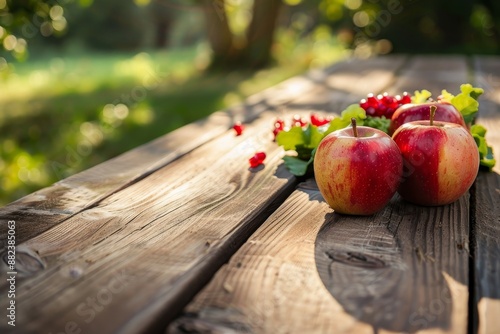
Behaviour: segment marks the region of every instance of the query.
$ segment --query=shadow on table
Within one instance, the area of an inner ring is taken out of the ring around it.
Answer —
[[[396,195],[386,209],[374,216],[364,217],[356,217],[341,215],[333,212],[326,215],[324,223],[317,236],[315,247],[315,259],[318,272],[325,286],[335,299],[349,315],[373,326],[374,330],[383,329],[399,332],[410,332],[430,328],[450,329],[452,310],[457,308],[457,298],[466,310],[469,290],[465,286],[468,279],[467,263],[469,255],[464,247],[459,249],[452,237],[458,227],[439,222],[434,215],[439,213],[436,208],[422,209],[405,202],[403,214],[402,200]],[[415,215],[413,211],[431,211],[428,218],[423,214]]]

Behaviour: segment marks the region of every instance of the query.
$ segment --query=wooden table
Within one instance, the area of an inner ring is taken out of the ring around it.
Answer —
[[[500,169],[480,173],[470,193],[451,205],[430,208],[407,204],[396,195],[385,209],[371,217],[352,217],[335,214],[322,199],[313,179],[299,179],[291,175],[282,164],[283,151],[272,139],[271,127],[277,116],[315,111],[337,113],[371,92],[387,91],[393,94],[427,88],[437,96],[443,88],[456,93],[460,84],[468,82],[484,88],[478,122],[488,129],[487,139],[500,158],[500,57],[425,56],[390,56],[365,60],[351,60],[289,80],[249,98],[246,103],[184,127],[122,155],[23,198],[1,209],[2,273],[0,307],[2,314],[0,333],[348,333],[500,333]],[[15,298],[6,298],[10,287],[7,249],[8,221],[15,221],[16,255]],[[268,154],[264,166],[250,170],[247,159],[261,149]],[[15,328],[7,324],[9,300],[15,300]],[[230,128],[235,121],[244,121],[247,130],[239,137]]]

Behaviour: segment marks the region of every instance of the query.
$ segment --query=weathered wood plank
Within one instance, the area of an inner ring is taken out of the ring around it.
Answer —
[[[480,172],[476,181],[474,194],[472,211],[474,221],[472,239],[474,262],[474,305],[475,309],[473,313],[474,328],[479,334],[500,333],[500,320],[498,316],[500,312],[500,170],[500,164],[498,163],[493,172]],[[475,77],[475,84],[485,89],[485,93],[480,99],[480,112],[477,122],[487,128],[488,132],[486,136],[488,142],[493,148],[494,153],[498,162],[500,156],[500,64],[499,58],[478,57],[474,59]]]
[[[462,56],[440,55],[442,56],[415,56],[411,57],[408,64],[401,69],[399,78],[393,87],[389,89],[389,93],[398,94],[406,91],[412,94],[416,90],[426,89],[432,92],[435,99],[441,94],[443,88],[454,94],[459,93],[461,84],[469,82],[468,67],[466,59]]]
[[[387,208],[375,216],[366,218],[343,216],[334,213],[323,200],[314,183],[310,182],[301,186],[261,227],[216,275],[212,281],[187,308],[184,315],[171,324],[167,332],[173,333],[234,330],[238,332],[327,333],[413,332],[423,330],[439,333],[467,333],[467,267],[455,265],[462,261],[467,263],[468,254],[461,245],[469,232],[463,229],[463,222],[469,216],[466,209],[467,197],[445,208],[424,209],[406,204],[396,196]]]
[[[298,189],[257,231],[250,239],[216,275],[212,281],[186,309],[184,315],[171,324],[167,332],[200,331],[271,332],[296,333],[311,332],[334,333],[410,332],[443,333],[466,333],[468,316],[469,240],[469,196],[465,195],[458,201],[448,206],[428,208],[412,205],[395,196],[387,207],[375,216],[365,218],[344,216],[333,213],[323,201],[317,189],[308,182]],[[454,90],[458,83],[467,81],[467,66],[464,57],[447,62],[445,58],[415,57],[406,64],[399,77],[388,90],[396,93],[426,88],[438,94],[441,89]],[[423,72],[429,73],[414,82],[410,76]],[[443,80],[448,74],[453,76],[453,80]],[[435,74],[426,68],[439,69]]]
[[[246,122],[250,121],[259,115],[262,111],[275,108],[280,104],[287,103],[295,98],[299,92],[303,94],[315,89],[314,79],[318,76],[312,72],[302,76],[291,78],[276,86],[272,87],[250,97],[242,104],[229,109],[224,112],[217,112],[206,118],[194,123],[185,126],[155,140],[82,172],[58,182],[53,185],[26,196],[0,209],[0,221],[14,220],[18,222],[16,226],[18,243],[24,241],[45,231],[84,209],[92,207],[108,196],[147,176],[158,169],[199,146],[225,133],[236,120]],[[0,253],[3,253],[6,241],[5,237],[7,229],[6,224],[0,224]],[[330,71],[342,66],[342,64],[331,66]],[[75,159],[78,157],[68,156],[68,159]]]
[[[34,253],[43,270],[36,271],[19,266],[18,272],[27,276],[23,281],[19,275],[16,299],[18,308],[16,329],[25,332],[37,332],[42,329],[56,332],[63,331],[67,322],[74,322],[85,332],[143,332],[155,327],[156,320],[163,324],[174,315],[229,257],[267,215],[265,210],[271,210],[275,201],[283,201],[285,196],[293,190],[295,179],[281,166],[281,150],[273,143],[270,128],[274,114],[270,113],[248,126],[244,136],[236,137],[231,131],[106,199],[96,206],[75,215],[49,230],[19,245],[18,252],[27,257]],[[261,148],[269,153],[264,166],[256,169],[248,169],[248,157]],[[7,331],[3,322],[0,327]]]
[[[6,242],[5,238],[7,227],[3,222],[9,220],[16,220],[16,236],[19,243],[44,231],[79,212],[94,205],[111,194],[125,187],[216,136],[226,131],[231,123],[231,117],[223,113],[217,113],[204,120],[185,126],[169,134],[92,168],[60,181],[51,186],[24,197],[0,209],[0,241],[3,249]],[[192,136],[193,132],[200,135]]]
[[[76,326],[86,332],[140,332],[162,328],[181,310],[243,242],[294,188],[295,180],[283,167],[281,158],[283,153],[272,140],[271,125],[276,113],[260,112],[241,137],[235,137],[232,131],[228,131],[119,191],[112,194],[48,230],[30,238],[18,246],[18,254],[26,260],[18,263],[18,327],[27,333],[42,330],[61,332],[67,326]],[[248,169],[248,159],[256,150],[265,150],[268,155],[264,166],[255,170]],[[398,65],[388,58],[384,66],[395,69]],[[299,97],[300,91],[291,90]],[[5,306],[3,299],[0,305]]]
[[[311,333],[320,331],[335,333],[342,328],[353,328],[371,333],[369,326],[358,324],[355,319],[343,314],[341,305],[333,299],[325,288],[316,269],[314,250],[317,235],[326,217],[331,211],[317,190],[303,185],[290,196],[287,200],[243,246],[217,274],[210,284],[202,291],[188,307],[185,315],[174,322],[166,332],[171,333],[198,332],[213,332],[276,333]]]

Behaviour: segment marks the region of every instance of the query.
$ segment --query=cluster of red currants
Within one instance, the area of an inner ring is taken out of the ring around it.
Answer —
[[[360,105],[366,112],[368,116],[377,117],[385,116],[386,118],[390,119],[397,108],[404,104],[407,104],[411,102],[411,97],[406,91],[401,95],[391,96],[386,92],[376,96],[373,94],[368,94],[367,98],[360,100]]]
[[[304,118],[299,115],[294,115],[291,121],[291,126],[296,126],[303,127],[309,124],[309,123],[315,126],[322,126],[328,124],[333,118],[332,116],[324,117],[313,112],[310,116],[310,121]],[[273,132],[274,137],[276,138],[277,134],[285,129],[285,122],[282,118],[277,118],[274,123]]]

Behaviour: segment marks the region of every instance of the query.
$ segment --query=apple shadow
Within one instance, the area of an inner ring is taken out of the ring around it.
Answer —
[[[379,328],[397,332],[413,332],[431,328],[450,329],[452,321],[451,317],[455,299],[467,300],[467,295],[457,296],[457,290],[452,291],[448,282],[450,278],[466,285],[468,280],[467,263],[469,254],[465,250],[457,248],[452,238],[445,237],[449,230],[457,230],[457,226],[448,226],[436,219],[440,209],[432,208],[425,209],[403,202],[399,196],[395,195],[388,206],[374,216],[351,216],[338,214],[333,212],[325,215],[324,222],[316,238],[315,245],[315,261],[317,270],[325,287],[346,312],[357,319],[372,326],[375,333]],[[459,269],[451,265],[447,256],[464,258],[465,265]],[[459,254],[438,254],[448,249]]]

